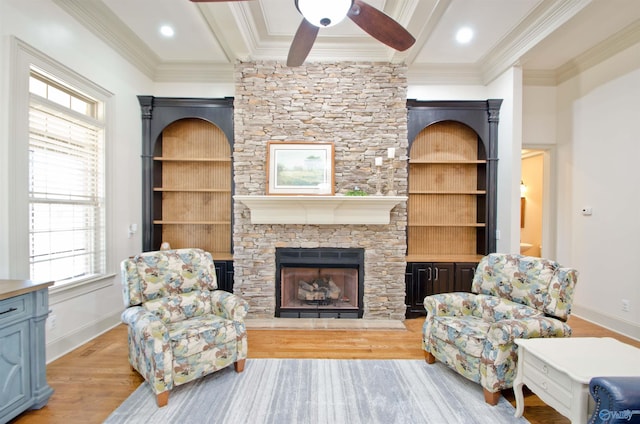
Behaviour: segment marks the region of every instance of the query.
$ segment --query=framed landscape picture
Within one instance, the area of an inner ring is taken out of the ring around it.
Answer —
[[[267,194],[282,194],[327,195],[334,195],[334,143],[308,142],[268,142],[267,149]]]

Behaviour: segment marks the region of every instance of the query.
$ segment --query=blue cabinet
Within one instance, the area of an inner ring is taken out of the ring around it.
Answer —
[[[0,423],[5,423],[28,409],[38,409],[44,406],[53,392],[46,382],[45,321],[48,314],[48,287],[51,283],[33,283],[29,281],[11,280],[0,280]]]

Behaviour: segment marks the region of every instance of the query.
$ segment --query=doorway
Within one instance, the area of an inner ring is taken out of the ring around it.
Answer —
[[[552,151],[548,148],[524,148],[521,153],[521,217],[520,240],[520,252],[528,256],[545,257],[552,257],[554,242],[552,238],[552,221],[551,171]]]

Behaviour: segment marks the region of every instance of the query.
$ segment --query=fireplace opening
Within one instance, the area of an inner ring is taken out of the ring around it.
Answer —
[[[362,318],[363,314],[362,304],[364,276],[364,249],[352,248],[276,248],[276,301],[275,316],[287,318]]]

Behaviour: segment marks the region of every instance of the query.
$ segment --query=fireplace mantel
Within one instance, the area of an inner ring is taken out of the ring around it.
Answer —
[[[340,224],[388,225],[390,221],[390,211],[398,204],[407,200],[407,196],[314,196],[292,195],[235,195],[234,199],[243,203],[251,210],[251,224],[321,224],[325,225]]]

